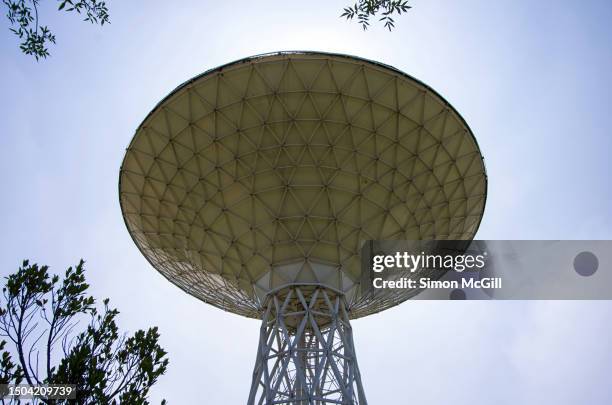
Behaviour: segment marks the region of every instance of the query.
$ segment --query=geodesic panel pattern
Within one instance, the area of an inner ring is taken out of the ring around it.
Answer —
[[[420,82],[392,68],[359,58],[328,54],[292,52],[252,57],[214,69],[186,82],[159,103],[138,128],[122,164],[120,178],[120,202],[126,224],[137,246],[157,270],[184,290],[210,304],[246,316],[260,318],[265,296],[271,291],[293,284],[318,284],[345,293],[352,318],[377,312],[409,298],[401,295],[374,298],[362,295],[360,248],[365,239],[472,239],[482,218],[486,195],[486,176],[483,160],[471,131],[456,111],[439,95]]]

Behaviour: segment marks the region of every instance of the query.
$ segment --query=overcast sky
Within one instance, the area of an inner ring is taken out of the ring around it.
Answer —
[[[243,57],[277,50],[317,50],[352,54],[389,64],[427,83],[445,97],[467,120],[480,144],[489,175],[489,196],[478,239],[612,239],[612,123],[612,1],[412,1],[413,9],[397,20],[397,29],[390,33],[376,25],[368,32],[339,18],[343,6],[353,1],[110,1],[111,25],[100,28],[52,11],[56,1],[44,1],[40,15],[58,36],[50,58],[38,63],[19,52],[17,39],[8,31],[8,21],[0,19],[1,74],[0,171],[2,178],[0,253],[0,274],[12,273],[24,258],[50,265],[57,273],[84,257],[95,297],[107,297],[121,310],[120,326],[127,331],[158,325],[172,363],[151,394],[154,403],[165,397],[170,403],[243,404],[247,399],[257,343],[259,323],[209,307],[170,284],[147,263],[130,238],[121,217],[117,186],[121,159],[136,127],[161,98],[183,81],[206,70]],[[410,302],[354,323],[357,354],[369,404],[612,404],[610,381],[612,370],[612,303],[606,302],[426,302]]]

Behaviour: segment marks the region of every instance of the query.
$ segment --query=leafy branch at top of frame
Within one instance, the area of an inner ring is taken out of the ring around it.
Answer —
[[[358,22],[365,31],[370,25],[370,18],[380,15],[379,21],[383,22],[384,26],[390,31],[395,27],[394,15],[400,15],[406,12],[412,7],[408,5],[408,0],[360,0],[352,6],[345,7],[341,16],[348,20],[352,20],[356,18]]]
[[[55,44],[56,40],[55,36],[46,25],[39,24],[39,6],[40,0],[2,0],[3,5],[6,7],[7,11],[6,15],[11,25],[10,29],[21,41],[19,47],[24,54],[33,56],[38,60],[41,58],[45,58],[50,55],[48,45],[51,43]],[[95,24],[103,25],[110,22],[108,8],[105,1],[95,0],[58,0],[58,11],[73,12],[84,16],[83,20]]]

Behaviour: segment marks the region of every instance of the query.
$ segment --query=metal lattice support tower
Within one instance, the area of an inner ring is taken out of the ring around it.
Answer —
[[[367,404],[364,393],[355,353],[355,349],[344,296],[330,290],[317,286],[302,286],[288,288],[269,295],[266,302],[266,308],[260,332],[260,340],[248,405],[267,405],[276,404],[299,405],[312,405],[335,404],[362,405]]]

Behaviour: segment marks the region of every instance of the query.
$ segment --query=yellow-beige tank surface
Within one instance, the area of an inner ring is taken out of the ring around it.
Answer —
[[[473,239],[485,207],[487,181],[483,159],[472,132],[459,114],[437,93],[419,81],[391,67],[355,57],[313,52],[284,52],[247,58],[209,71],[181,85],[155,107],[138,128],[122,164],[119,187],[121,208],[129,231],[140,250],[157,270],[185,291],[210,304],[238,314],[259,318],[265,295],[286,285],[319,285],[344,293],[352,319],[389,308],[411,297],[409,291],[371,291],[363,285],[359,252],[364,241],[375,239]]]

